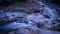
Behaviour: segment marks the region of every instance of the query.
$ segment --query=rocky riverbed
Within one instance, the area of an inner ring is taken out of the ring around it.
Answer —
[[[10,6],[9,9],[11,9],[11,11],[7,9],[7,12],[6,9],[4,7],[5,11],[4,10],[1,10],[1,12],[0,12],[0,19],[2,20],[0,21],[1,23],[0,24],[5,24],[6,23],[7,24],[8,23],[9,24],[9,23],[12,23],[15,22],[15,23],[21,23],[22,25],[21,26],[26,26],[26,27],[23,27],[16,30],[16,31],[12,31],[7,34],[60,34],[60,19],[57,13],[56,13],[56,10],[55,10],[43,3],[43,2],[38,2],[38,1],[36,1],[38,3],[37,6],[35,6],[36,3],[33,5],[27,7],[24,7],[25,9],[22,8],[23,11],[20,11],[21,9],[15,6],[14,8],[13,6]],[[32,11],[32,9],[29,8],[32,8],[32,6],[34,6]],[[28,11],[30,11],[30,12],[26,12],[27,10],[28,9]],[[13,11],[11,7],[13,7]],[[20,9],[17,11],[16,9]],[[38,9],[36,7],[38,6]],[[0,34],[3,34],[3,33],[0,33]],[[25,11],[24,13],[23,11]],[[39,6],[41,6],[39,7]],[[15,9],[15,8],[17,8]],[[26,8],[28,8],[26,9]],[[4,21],[2,22],[2,21]],[[39,5],[39,6],[38,6]],[[37,9],[37,10],[36,9]],[[15,10],[16,10],[16,11]],[[14,26],[15,27],[15,26]],[[18,26],[17,27],[18,27]]]

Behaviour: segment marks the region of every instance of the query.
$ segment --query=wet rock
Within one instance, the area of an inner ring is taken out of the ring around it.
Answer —
[[[7,33],[10,34],[42,34],[42,32],[36,27],[23,27],[19,29],[15,32],[16,31],[14,31]]]
[[[46,18],[50,18],[50,16],[46,15],[42,15],[46,17]]]
[[[36,26],[40,28],[44,27],[44,23],[37,23]]]
[[[56,24],[56,25],[52,27],[54,28],[48,28],[49,30],[56,31],[60,31],[60,24]]]
[[[11,11],[19,11],[30,14],[31,13],[35,12],[39,12],[40,10],[40,13],[43,9],[43,7],[37,2],[33,0],[28,0],[28,2],[26,3],[18,3],[8,6],[10,7],[6,7],[5,6],[4,11],[8,11],[6,12]],[[25,0],[20,0],[23,2]],[[14,0],[14,1],[15,1],[16,0]]]
[[[47,9],[44,9],[43,14],[43,16],[47,17],[45,18],[50,18],[51,16],[50,11],[49,13]]]
[[[25,28],[20,28],[20,32],[18,33],[25,34],[42,34],[39,30],[34,28],[28,27],[23,27]]]
[[[56,10],[58,15],[60,15],[60,9],[59,11],[60,8],[57,8]]]
[[[4,10],[0,10],[0,18],[2,18],[6,16],[6,14],[2,11]]]
[[[60,28],[60,24],[57,24],[56,28]]]
[[[9,24],[18,20],[18,18],[9,19],[9,18],[4,19],[4,18],[0,20],[0,25],[2,25]]]
[[[32,9],[34,10],[33,13],[38,13],[42,14],[43,13],[43,9],[45,8],[41,7],[37,9]]]
[[[1,13],[0,11],[0,25],[8,24],[16,21],[20,18],[18,17],[17,17],[10,19],[9,16],[6,15],[5,12],[3,12]]]
[[[48,30],[56,31],[60,31],[60,28],[48,28]]]
[[[54,18],[56,19],[52,20],[52,24],[56,24],[60,23],[60,19],[58,18]]]

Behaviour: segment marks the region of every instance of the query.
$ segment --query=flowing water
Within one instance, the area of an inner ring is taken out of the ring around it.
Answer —
[[[35,24],[40,23],[44,23],[45,25],[45,27],[47,27],[51,28],[53,26],[50,24],[54,23],[51,21],[54,21],[54,19],[58,18],[57,13],[55,10],[51,8],[47,5],[41,2],[38,3],[43,6],[44,6],[44,8],[42,14],[38,13],[29,14],[20,12],[6,12],[6,15],[10,17],[8,18],[11,19],[17,17],[24,17],[20,20],[18,18],[18,22],[21,23],[20,21],[22,21],[23,23],[21,24],[25,23],[27,23],[28,26],[35,26]],[[44,30],[42,31],[41,29],[40,29],[44,34],[48,34],[47,32],[50,32],[49,33],[49,34],[53,34],[57,34],[57,33],[53,33],[49,31],[45,30]],[[23,22],[24,20],[25,22]],[[47,31],[45,32],[43,31],[45,31]],[[38,2],[38,1],[37,0],[37,2]],[[45,15],[45,16],[44,17],[44,15]],[[48,16],[48,17],[47,18],[47,16]],[[16,20],[16,22],[17,22],[17,21]],[[26,22],[26,21],[27,21],[28,22]],[[56,22],[55,21],[55,23],[56,23]],[[54,24],[53,25],[54,27]],[[59,34],[60,33],[58,33],[58,34]]]
[[[10,19],[14,18],[14,17],[24,17],[24,19],[21,21],[25,20],[29,22],[29,24],[33,23],[33,24],[39,23],[39,22],[45,23],[49,25],[48,27],[51,26],[49,24],[51,24],[53,20],[57,17],[57,14],[56,11],[43,3],[41,2],[39,2],[40,5],[44,6],[44,8],[43,11],[41,15],[40,13],[26,14],[26,13],[22,13],[22,12],[6,12],[6,15],[9,16]],[[46,23],[47,21],[48,23]],[[47,16],[49,16],[47,17]],[[45,16],[44,16],[45,15]],[[46,17],[47,17],[47,18]],[[48,17],[49,17],[49,18]],[[26,19],[25,19],[26,18]]]

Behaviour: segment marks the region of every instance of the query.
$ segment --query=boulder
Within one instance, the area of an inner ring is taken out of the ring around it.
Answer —
[[[39,30],[33,27],[23,27],[25,28],[20,28],[19,34],[41,34],[43,33]]]

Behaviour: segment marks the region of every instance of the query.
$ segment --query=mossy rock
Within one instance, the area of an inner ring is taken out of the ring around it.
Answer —
[[[60,27],[60,24],[59,24],[55,27]]]
[[[48,30],[59,31],[60,31],[60,24],[58,24],[52,28],[48,28]]]
[[[48,30],[56,31],[60,31],[60,28],[48,28]]]

